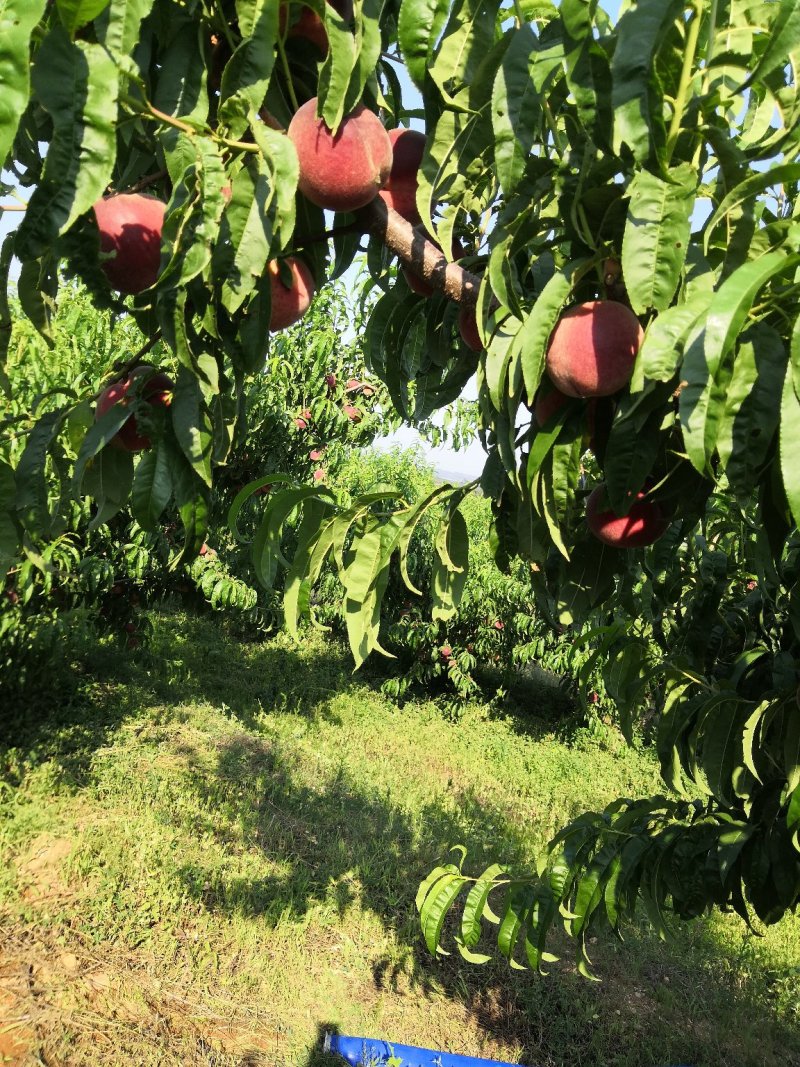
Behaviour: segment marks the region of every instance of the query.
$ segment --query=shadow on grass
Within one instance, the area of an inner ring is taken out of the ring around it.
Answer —
[[[243,647],[223,637],[213,620],[166,616],[158,622],[154,648],[131,659],[100,649],[75,698],[36,720],[17,723],[14,760],[27,766],[56,757],[77,789],[90,780],[93,753],[145,702],[165,705],[165,718],[175,714],[175,705],[203,703],[225,710],[235,727],[217,746],[211,763],[183,737],[177,752],[190,772],[185,776],[207,817],[196,832],[211,835],[224,847],[258,846],[275,870],[267,877],[247,878],[209,861],[185,865],[177,872],[188,895],[206,910],[226,916],[259,916],[269,924],[300,917],[319,904],[342,916],[356,902],[379,917],[385,929],[396,934],[397,951],[373,964],[375,990],[434,998],[457,997],[485,1033],[525,1049],[524,1062],[544,1067],[570,1064],[639,1067],[685,1063],[700,1067],[781,1063],[785,1067],[800,1064],[800,1036],[769,1014],[769,994],[760,978],[751,985],[742,979],[742,960],[721,949],[706,926],[695,924],[666,947],[642,928],[623,946],[602,937],[590,950],[604,981],[599,988],[578,977],[570,963],[556,965],[548,979],[526,972],[512,975],[504,963],[470,967],[457,956],[433,959],[421,945],[414,899],[418,883],[454,842],[469,847],[471,872],[498,857],[513,866],[525,853],[525,843],[506,815],[469,790],[461,790],[459,806],[447,808],[435,798],[412,813],[398,801],[402,782],[356,780],[347,760],[368,759],[343,738],[339,768],[312,784],[300,782],[289,751],[262,732],[268,709],[288,710],[304,718],[338,722],[332,700],[350,686],[350,666],[337,649],[311,658],[281,643]],[[320,1024],[320,1040],[302,1067],[335,1063],[321,1051],[322,1034],[334,1025]],[[571,944],[562,938],[557,946],[569,961]]]

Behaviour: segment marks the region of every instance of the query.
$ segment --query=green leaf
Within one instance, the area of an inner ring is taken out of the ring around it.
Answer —
[[[56,4],[60,18],[70,37],[74,37],[75,31],[94,19],[108,6],[110,0],[56,0]]]
[[[47,534],[50,528],[51,522],[46,475],[47,455],[69,412],[68,407],[47,413],[38,420],[28,435],[27,442],[17,465],[16,472],[17,497],[16,508],[23,525],[30,531]]]
[[[595,39],[593,23],[597,8],[597,0],[562,0],[559,10],[564,31],[564,47],[566,58],[567,82],[576,102],[579,120],[595,145],[604,149],[611,144],[613,120],[611,105],[612,82],[607,53],[599,42]]]
[[[199,477],[210,489],[212,481],[213,428],[203,398],[199,382],[189,371],[181,366],[173,393],[170,408],[171,420],[176,439],[185,456]]]
[[[481,933],[481,922],[490,892],[496,885],[499,879],[504,873],[504,869],[500,864],[496,863],[489,866],[477,880],[467,895],[462,915],[461,926],[461,937],[464,945],[469,949],[474,948],[480,939]]]
[[[411,592],[421,596],[422,592],[412,582],[408,572],[408,553],[412,537],[419,523],[429,508],[449,494],[456,492],[453,486],[443,483],[425,498],[413,507],[398,538],[399,559],[401,575],[406,586]]]
[[[794,390],[791,366],[787,365],[785,375],[781,402],[779,448],[780,456],[780,467],[785,493],[795,524],[800,526],[800,464],[797,459],[800,454],[800,400]]]
[[[331,5],[325,5],[324,17],[329,49],[321,70],[318,85],[318,111],[331,131],[336,131],[345,115],[357,101],[349,100],[349,92],[358,64],[358,43],[347,25]]]
[[[56,310],[55,296],[58,281],[52,257],[48,256],[41,260],[28,260],[22,264],[18,281],[17,290],[20,304],[24,312],[52,349],[54,343],[53,330],[53,321]]]
[[[129,60],[139,40],[141,23],[150,12],[153,6],[154,0],[112,0],[102,17],[97,20],[95,28],[101,43],[122,63]]]
[[[530,883],[517,881],[509,884],[506,895],[504,908],[497,940],[499,950],[514,967],[513,955],[518,939],[528,923],[534,897],[534,890]],[[517,963],[515,970],[519,967]]]
[[[800,47],[800,10],[794,0],[780,0],[780,6],[769,28],[769,43],[746,83],[751,84],[758,80],[764,80],[774,71],[789,64],[791,59],[795,59]],[[769,7],[774,9],[775,5],[770,3]]]
[[[228,126],[233,137],[241,137],[248,125],[248,116],[258,111],[264,101],[275,62],[280,4],[262,0],[238,1],[236,6],[242,40],[226,66],[221,80],[219,114],[220,122]]]
[[[296,195],[299,176],[299,164],[297,154],[292,142],[280,132],[263,125],[252,115],[251,124],[254,138],[265,160],[269,162],[275,194],[275,200],[272,212],[274,216],[273,222],[277,243],[277,250],[282,250],[290,246],[294,235],[296,212]]]
[[[800,255],[788,256],[782,252],[770,252],[740,267],[726,279],[712,298],[705,326],[696,330],[688,343],[682,367],[682,374],[687,383],[680,395],[680,418],[687,455],[699,473],[705,473],[716,446],[720,422],[724,410],[727,386],[732,372],[728,356],[735,343],[759,290],[772,278],[795,268],[800,261]]]
[[[448,102],[453,105],[455,96],[465,87],[478,83],[477,78],[484,60],[495,44],[496,13],[499,6],[499,0],[454,0],[446,26],[428,68],[428,75]]]
[[[156,438],[151,448],[143,453],[136,467],[133,482],[131,498],[131,508],[135,519],[144,530],[154,531],[162,514],[173,494],[173,483],[171,467],[171,455],[165,440]]]
[[[452,510],[448,522],[441,527],[436,539],[436,554],[431,582],[432,594],[432,619],[439,621],[447,621],[455,615],[460,602],[467,576],[469,557],[469,537],[466,522],[459,510]]]
[[[108,445],[131,415],[131,410],[125,404],[116,403],[108,411],[89,428],[82,441],[75,464],[73,472],[72,483],[75,491],[80,492],[83,476],[86,466],[100,451]]]
[[[210,503],[210,496],[208,488],[198,477],[180,452],[172,451],[171,470],[175,498],[182,524],[184,542],[181,550],[170,563],[173,568],[195,558],[199,552],[207,533]]]
[[[522,178],[543,119],[543,92],[550,88],[555,76],[562,73],[564,57],[563,45],[558,44],[543,50],[531,26],[523,25],[514,34],[506,51],[494,82],[492,101],[492,119],[494,134],[494,156],[498,178],[507,197],[514,191]]]
[[[661,381],[668,381],[674,376],[680,361],[685,340],[707,310],[712,293],[698,295],[684,304],[669,308],[653,319],[648,326],[639,352],[638,359],[644,378]]]
[[[283,526],[298,505],[308,498],[318,495],[319,491],[316,486],[283,489],[273,495],[263,514],[260,524],[252,542],[251,557],[256,578],[264,588],[272,589],[279,564],[288,569],[289,565],[282,551]]]
[[[20,118],[27,107],[30,89],[30,40],[32,32],[42,17],[47,0],[0,0],[0,84],[2,88],[0,95],[0,168],[4,165],[9,151],[13,143]]]
[[[628,8],[622,16],[617,26],[617,38],[611,66],[613,83],[612,104],[614,111],[614,151],[619,154],[623,145],[627,145],[640,164],[656,156],[657,149],[665,142],[665,127],[663,113],[663,97],[656,80],[654,59],[672,23],[684,13],[684,0],[640,0],[634,8]]]
[[[726,194],[706,224],[704,234],[704,249],[707,255],[711,242],[711,238],[717,226],[726,216],[731,215],[749,199],[768,189],[796,181],[800,178],[800,163],[778,164],[765,170],[750,174],[747,178],[738,184]]]
[[[663,312],[670,306],[682,272],[690,239],[691,219],[698,179],[694,169],[688,163],[669,169],[665,179],[640,169],[628,187],[629,205],[622,246],[622,268],[627,290],[634,312],[639,316],[651,309]]]
[[[776,399],[781,390],[786,368],[786,351],[779,333],[765,324],[757,323],[741,336],[735,358],[718,431],[717,450],[731,486],[743,501],[756,488],[763,466],[766,462],[779,420],[779,412]]]
[[[420,921],[424,939],[429,951],[435,955],[439,949],[442,927],[450,908],[467,880],[454,864],[438,869],[443,872],[429,887],[420,907]]]
[[[285,580],[283,604],[285,624],[291,636],[297,637],[299,617],[309,612],[311,591],[320,571],[325,557],[333,544],[332,522],[329,518],[332,506],[330,501],[316,497],[303,501],[303,517],[297,533],[297,546]],[[318,549],[327,545],[319,558]]]
[[[23,259],[36,259],[48,252],[57,236],[63,233],[100,198],[111,181],[116,155],[117,98],[119,77],[115,63],[105,48],[90,41],[71,42],[63,29],[56,27],[47,35],[38,53],[32,76],[33,85],[41,104],[53,119],[54,134],[48,148],[42,179],[32,195],[17,237],[17,252]]]
[[[7,463],[0,461],[0,560],[4,565],[16,554],[20,545],[20,532],[14,517],[16,490],[14,471]]]
[[[207,87],[207,72],[203,50],[198,47],[197,24],[193,15],[176,7],[171,10],[167,40],[160,41],[158,77],[155,86],[153,102],[157,109],[200,128],[208,120],[209,106],[209,95]],[[174,127],[169,127],[161,135],[171,153],[181,138]],[[177,181],[173,163],[168,157],[167,163],[174,185]],[[180,172],[190,163],[195,153],[191,148]],[[109,30],[114,37],[112,25]]]
[[[735,770],[742,765],[743,756],[742,745],[742,733],[751,708],[743,701],[732,699],[729,693],[713,696],[701,711],[702,721],[702,762],[707,782],[714,796],[724,803],[734,803],[733,777]]]
[[[792,700],[784,705],[784,725],[783,764],[787,782],[787,790],[791,793],[800,786],[800,713],[796,701]]]
[[[125,450],[112,447],[105,447],[87,464],[81,484],[82,492],[96,501],[97,509],[89,525],[89,529],[93,530],[107,522],[122,509],[128,501],[132,486],[134,472],[133,455]]]
[[[164,220],[162,243],[168,254],[166,264],[163,260],[157,284],[159,290],[182,287],[205,269],[211,260],[212,252],[219,233],[219,224],[225,205],[222,190],[225,180],[225,171],[218,144],[208,137],[191,136],[181,133],[174,143],[174,147],[166,152],[167,162],[175,183]]]
[[[450,4],[449,0],[402,0],[398,24],[398,37],[400,48],[409,76],[420,91],[424,89],[427,70],[432,60],[436,43],[446,20]]]

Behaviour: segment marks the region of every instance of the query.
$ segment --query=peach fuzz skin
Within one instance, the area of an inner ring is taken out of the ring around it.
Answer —
[[[387,133],[377,117],[361,105],[344,118],[335,136],[322,119],[316,117],[317,98],[312,98],[295,113],[288,128],[288,135],[296,148],[300,169],[299,189],[306,197],[318,206],[336,211],[353,211],[373,200],[389,178],[392,162],[392,145]]]

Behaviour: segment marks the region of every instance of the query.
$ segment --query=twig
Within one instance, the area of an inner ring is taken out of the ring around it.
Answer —
[[[168,172],[165,168],[153,174],[149,175],[142,178],[132,186],[129,190],[130,193],[135,193],[146,187],[159,181],[168,175]]]
[[[162,332],[159,328],[133,357],[125,361],[119,362],[114,364],[112,370],[117,374],[127,373],[139,364],[143,356],[150,352],[162,338]]]
[[[350,223],[338,226],[335,226],[328,230],[310,234],[298,234],[292,245],[293,251],[297,251],[312,245],[321,243],[339,235],[350,233],[364,233],[364,227],[359,223]]]

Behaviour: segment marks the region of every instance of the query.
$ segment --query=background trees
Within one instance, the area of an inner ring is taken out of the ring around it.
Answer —
[[[666,909],[687,917],[717,905],[772,921],[795,905],[800,889],[800,718],[797,711],[796,521],[800,513],[797,196],[800,18],[793,2],[643,0],[625,5],[616,26],[595,2],[503,3],[499,0],[357,0],[351,4],[169,1],[17,3],[5,8],[0,56],[8,81],[0,138],[9,183],[25,193],[25,217],[0,254],[3,271],[20,259],[19,303],[45,338],[51,337],[60,269],[81,276],[99,307],[135,320],[146,342],[111,374],[124,381],[163,338],[174,374],[163,404],[147,403],[149,372],[98,420],[75,424],[93,391],[44,397],[17,463],[2,467],[2,548],[8,557],[55,532],[53,496],[86,499],[99,525],[130,498],[137,521],[152,528],[174,507],[183,531],[174,562],[193,560],[204,542],[217,485],[248,437],[246,390],[270,357],[270,329],[301,313],[311,292],[348,269],[366,236],[365,356],[399,418],[421,422],[476,378],[487,461],[480,487],[492,501],[494,554],[502,569],[523,558],[541,610],[558,626],[575,627],[627,721],[645,703],[655,709],[666,784],[688,789],[689,798],[624,802],[570,825],[554,842],[539,878],[505,878],[499,944],[509,957],[519,944],[538,965],[551,921],[565,909],[581,952],[592,923],[617,920],[641,898],[657,923]],[[463,593],[469,558],[463,489],[439,488],[414,505],[389,492],[345,505],[325,489],[306,484],[271,494],[253,538],[253,570],[266,587],[286,565],[286,617],[291,629],[308,610],[323,563],[330,555],[344,583],[347,632],[358,663],[380,645],[380,611],[395,557],[404,565],[415,527],[433,506],[442,505],[432,572],[433,617],[451,619]],[[406,122],[398,62],[422,94],[425,144],[417,174],[416,208],[423,230],[375,194],[391,173],[391,139],[382,131]],[[164,204],[157,279],[135,273],[156,232],[154,202],[117,230],[101,226],[110,193],[153,196]],[[466,882],[457,867],[438,868],[419,897],[426,938],[436,948],[447,911]],[[494,868],[468,895],[458,944],[473,952]],[[136,459],[113,443],[129,418],[151,445]],[[300,123],[316,123],[331,156],[318,174],[320,143],[297,134]],[[231,526],[266,479],[267,472],[233,497]],[[433,293],[423,297],[396,266],[397,256]],[[581,324],[575,341],[560,349],[561,332]],[[74,455],[58,443],[74,427]],[[142,254],[125,260],[131,238]],[[11,334],[6,307],[0,338]]]

